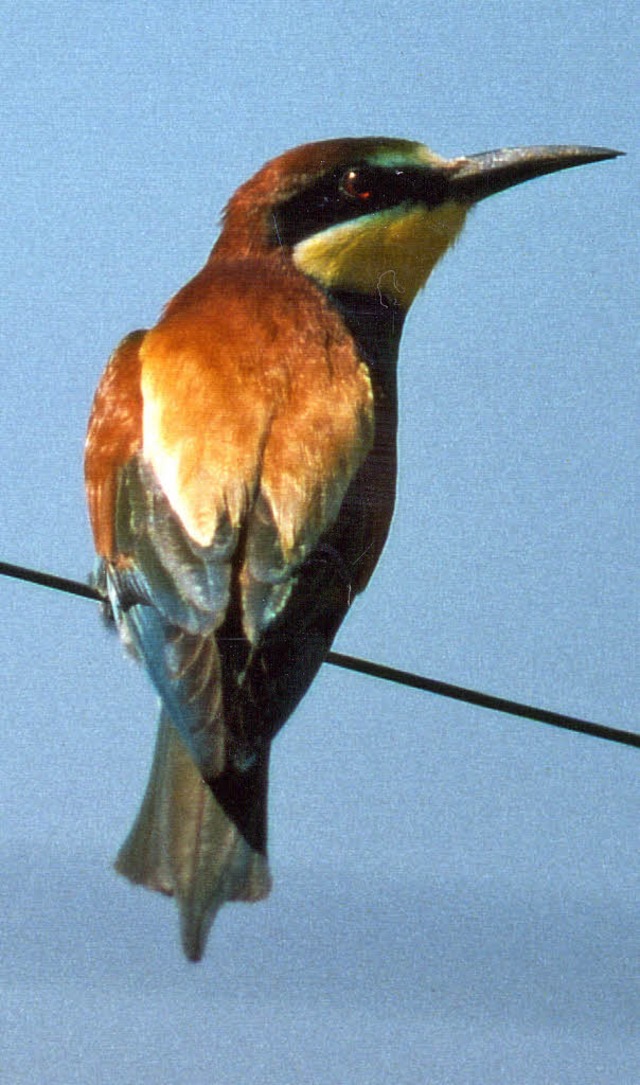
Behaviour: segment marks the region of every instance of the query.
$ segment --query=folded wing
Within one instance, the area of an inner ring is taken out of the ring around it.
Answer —
[[[263,299],[256,299],[250,336],[246,335],[247,304],[238,305],[227,275],[224,281],[224,323],[210,319],[221,309],[219,296],[209,312],[201,294],[196,308],[174,303],[154,330],[130,335],[112,356],[96,396],[87,440],[86,479],[92,526],[120,633],[144,662],[164,705],[153,776],[136,824],[117,862],[129,878],[176,895],[182,905],[185,947],[190,956],[199,957],[212,916],[225,899],[260,899],[270,887],[266,858],[266,790],[270,742],[311,683],[352,600],[355,581],[335,530],[350,508],[348,496],[373,441],[373,400],[367,371],[337,321],[335,334],[315,339],[303,306],[297,306],[298,334]]]

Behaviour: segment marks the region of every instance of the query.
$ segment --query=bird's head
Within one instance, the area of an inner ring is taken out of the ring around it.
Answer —
[[[445,160],[419,142],[385,138],[354,138],[323,141],[300,146],[270,161],[232,196],[226,211],[222,236],[214,252],[246,256],[252,252],[277,251],[330,293],[345,291],[389,298],[406,311],[439,259],[458,237],[470,208],[482,199],[514,185],[551,172],[616,156],[619,152],[607,149],[577,146],[543,146],[503,149]]]

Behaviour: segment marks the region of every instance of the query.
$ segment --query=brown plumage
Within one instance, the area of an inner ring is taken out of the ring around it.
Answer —
[[[221,235],[203,269],[170,301],[153,330],[134,332],[116,348],[96,393],[87,436],[85,467],[88,504],[100,567],[121,636],[143,661],[163,703],[152,774],[141,810],[115,865],[131,880],[175,896],[181,909],[183,946],[188,957],[199,960],[216,910],[227,900],[261,900],[271,885],[266,855],[268,766],[271,742],[313,680],[353,599],[367,584],[384,544],[391,521],[395,494],[397,405],[395,367],[404,314],[436,263],[460,232],[470,205],[488,194],[543,172],[612,155],[581,148],[537,148],[445,161],[419,144],[396,139],[334,140],[295,149],[269,163],[231,197]]]

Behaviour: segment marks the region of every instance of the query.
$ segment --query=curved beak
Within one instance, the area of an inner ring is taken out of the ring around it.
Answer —
[[[499,149],[450,160],[447,165],[449,197],[460,202],[476,203],[496,193],[529,180],[552,172],[618,157],[625,152],[605,148],[574,145],[552,145]]]

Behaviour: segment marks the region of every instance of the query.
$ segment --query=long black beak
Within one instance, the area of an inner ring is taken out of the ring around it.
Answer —
[[[617,157],[625,152],[605,148],[570,145],[554,145],[499,149],[454,159],[448,163],[447,178],[450,197],[457,201],[475,203],[503,190],[548,173]]]

